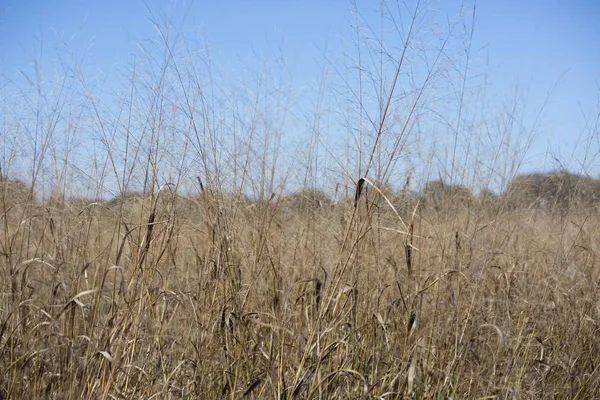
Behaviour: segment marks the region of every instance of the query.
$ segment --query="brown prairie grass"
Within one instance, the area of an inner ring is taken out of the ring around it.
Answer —
[[[351,201],[311,208],[278,198],[263,202],[207,193],[195,199],[175,196],[165,191],[152,197],[133,196],[121,202],[62,201],[52,205],[22,204],[3,211],[0,322],[0,390],[5,398],[91,399],[102,398],[590,398],[600,394],[598,323],[598,248],[600,229],[597,212],[553,215],[551,211],[501,211],[492,216],[481,207],[422,208],[402,216],[413,233],[407,240],[398,218],[384,203],[360,197],[355,210]]]
[[[65,69],[56,91],[42,83],[6,91],[4,132],[36,132],[35,139],[5,141],[0,179],[0,399],[511,399],[600,398],[599,218],[597,180],[569,174],[535,174],[513,181],[502,196],[484,190],[477,199],[465,184],[496,188],[515,175],[536,131],[511,128],[523,125],[520,101],[485,119],[471,121],[468,98],[479,99],[470,61],[476,8],[453,19],[443,12],[441,26],[431,16],[430,2],[382,2],[379,28],[363,20],[356,4],[352,6],[356,49],[340,58],[326,56],[316,102],[288,87],[287,71],[274,71],[267,59],[260,68],[230,87],[205,48],[196,49],[175,30],[168,18],[149,16],[159,35],[148,52],[146,43],[122,91],[107,105],[78,64]],[[418,195],[411,191],[410,170],[424,181],[436,171],[437,159],[450,159],[438,181],[428,182]],[[127,192],[127,188],[141,190],[110,200],[69,199],[62,193],[95,193],[100,197],[109,190]],[[476,149],[473,153],[492,156],[490,175],[467,152],[461,160],[462,148]],[[323,141],[328,132],[346,132],[344,147]],[[31,177],[31,186],[3,177],[9,171]],[[193,197],[176,193],[175,187],[192,189],[196,173],[199,193]],[[393,183],[406,170],[404,189],[395,194]],[[492,141],[480,140],[480,127],[496,127],[486,134]],[[69,154],[87,141],[95,150]],[[321,184],[335,191],[334,200],[316,188]],[[348,181],[360,176],[354,197]],[[288,195],[287,189],[305,186],[304,190]],[[443,134],[420,139],[438,130]]]

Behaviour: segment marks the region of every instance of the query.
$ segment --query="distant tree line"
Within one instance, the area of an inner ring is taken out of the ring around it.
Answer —
[[[465,205],[473,204],[473,202],[483,205],[502,204],[511,209],[546,209],[561,210],[565,211],[574,208],[587,208],[600,206],[600,180],[587,176],[578,175],[564,171],[555,171],[547,173],[520,174],[509,182],[504,192],[496,194],[489,190],[482,190],[476,197],[468,187],[460,185],[449,185],[440,180],[428,182],[417,195],[425,205],[439,206],[460,204]]]
[[[594,207],[600,205],[600,180],[584,176],[561,171],[559,172],[526,174],[515,177],[509,184],[504,194],[510,207],[519,208],[523,207],[541,209],[553,208],[562,210],[566,210],[575,207]]]
[[[563,171],[555,171],[546,173],[520,174],[509,182],[504,192],[497,194],[489,190],[481,190],[476,196],[468,186],[453,184],[448,184],[442,180],[428,181],[420,191],[414,192],[405,188],[400,191],[393,191],[389,185],[384,186],[379,189],[394,203],[410,207],[419,202],[420,206],[440,209],[459,206],[503,205],[511,209],[526,209],[569,210],[575,208],[587,208],[600,206],[600,179],[584,176]],[[317,189],[305,189],[279,198],[290,208],[305,211],[331,208],[336,202],[326,193]],[[12,180],[4,176],[0,176],[0,191],[5,205],[35,200],[31,195],[31,188],[19,180]],[[123,200],[145,197],[140,193],[131,192],[108,201],[106,205],[113,206]],[[252,199],[246,198],[246,202],[252,203]]]
[[[444,210],[460,207],[492,207],[501,206],[510,209],[526,209],[569,210],[573,208],[587,208],[600,206],[600,180],[588,176],[584,176],[562,171],[556,171],[547,173],[535,173],[518,175],[510,181],[503,192],[499,193],[484,189],[474,194],[471,188],[464,185],[446,183],[442,180],[429,181],[418,191],[412,191],[405,188],[400,191],[393,191],[389,185],[383,185],[379,188],[393,204],[404,209],[414,209],[418,201],[420,207]],[[294,209],[313,210],[329,207],[335,203],[326,193],[318,190],[305,190],[300,191],[283,197],[284,201]],[[377,202],[377,192],[372,190],[373,198]],[[347,199],[350,203],[353,199]]]

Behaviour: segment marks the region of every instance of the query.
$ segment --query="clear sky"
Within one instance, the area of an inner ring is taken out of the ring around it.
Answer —
[[[59,54],[64,57],[66,48],[84,64],[88,75],[98,74],[110,86],[112,76],[129,68],[139,43],[158,38],[151,19],[161,20],[166,14],[187,41],[206,41],[213,60],[230,76],[243,75],[248,63],[264,57],[271,60],[281,56],[286,62],[299,85],[318,81],[323,72],[323,59],[343,59],[353,41],[351,2],[342,0],[239,0],[176,2],[154,0],[102,1],[56,0],[50,1],[0,0],[0,74],[18,82],[20,71],[32,71],[33,59],[52,64]],[[600,172],[600,141],[597,120],[600,108],[600,2],[596,0],[560,1],[556,0],[490,1],[476,1],[470,71],[475,87],[481,89],[476,101],[488,112],[508,107],[517,92],[521,98],[518,107],[526,107],[524,122],[536,130],[536,135],[521,168],[526,171],[555,169],[564,166],[576,172],[590,173],[596,177]],[[377,24],[376,11],[379,1],[356,0],[356,4],[366,20]],[[430,7],[443,11],[438,15],[452,17],[460,7],[460,2],[449,0],[431,3]],[[473,2],[466,2],[467,13],[473,10]],[[537,125],[532,121],[542,109]]]

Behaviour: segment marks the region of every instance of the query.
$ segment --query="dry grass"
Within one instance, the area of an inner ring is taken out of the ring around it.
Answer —
[[[329,58],[316,94],[300,97],[284,71],[278,74],[279,56],[231,85],[210,60],[208,48],[195,49],[175,30],[150,13],[158,35],[129,70],[115,99],[107,99],[79,65],[63,66],[63,77],[4,90],[2,129],[15,139],[3,141],[0,186],[0,398],[19,399],[303,399],[354,398],[519,399],[592,398],[600,396],[599,286],[600,218],[595,207],[596,181],[563,174],[561,196],[579,183],[594,183],[578,191],[588,203],[553,203],[540,194],[558,180],[535,174],[540,189],[496,195],[489,190],[477,199],[466,186],[501,189],[517,175],[534,136],[517,101],[494,115],[474,116],[468,102],[479,100],[475,68],[469,63],[476,8],[461,7],[458,18],[429,18],[436,10],[426,2],[380,2],[379,27],[362,20],[358,9],[352,15],[356,51]],[[412,171],[421,184],[438,175],[416,198],[409,183]],[[69,199],[68,193],[102,197],[112,192],[121,196],[112,200]],[[10,183],[10,175],[32,179],[27,185]],[[529,195],[525,206],[509,197]],[[394,184],[405,181],[404,189],[394,194]]]
[[[70,202],[12,207],[3,214],[0,317],[1,389],[5,398],[476,398],[592,398],[600,392],[598,364],[598,248],[600,229],[596,211],[555,217],[548,211],[512,211],[490,216],[483,209],[421,210],[415,212],[410,275],[407,266],[406,237],[384,227],[400,228],[398,218],[380,203],[361,196],[355,210],[350,202],[307,210],[285,201],[255,202],[211,194],[194,200],[162,193],[163,201],[135,196],[120,204]]]

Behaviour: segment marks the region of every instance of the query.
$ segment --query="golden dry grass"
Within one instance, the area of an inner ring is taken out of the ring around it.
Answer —
[[[61,202],[54,204],[13,206],[2,215],[0,334],[1,391],[5,398],[91,399],[102,398],[246,398],[250,399],[291,398],[591,398],[600,394],[598,301],[600,224],[596,211],[554,215],[549,211],[504,211],[492,213],[480,207],[420,208],[414,216],[410,275],[407,266],[407,236],[385,228],[404,229],[384,202],[373,202],[363,195],[354,211],[352,202],[309,208],[275,198],[265,203],[209,193],[194,199],[162,193],[155,199],[133,196],[122,202]],[[400,214],[410,223],[410,210]]]

